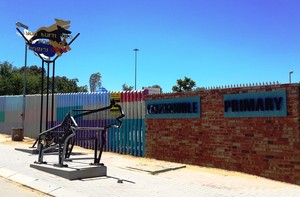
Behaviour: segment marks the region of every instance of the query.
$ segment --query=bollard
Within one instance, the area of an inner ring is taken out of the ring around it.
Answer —
[[[11,137],[12,135],[12,141],[23,141],[24,137],[24,135],[23,128],[12,128],[12,132]]]

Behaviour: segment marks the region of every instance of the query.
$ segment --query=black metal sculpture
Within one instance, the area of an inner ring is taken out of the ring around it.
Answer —
[[[38,151],[39,149],[38,161],[34,163],[42,164],[47,162],[43,160],[45,153],[51,150],[58,150],[58,164],[55,164],[55,166],[60,167],[67,167],[67,165],[63,162],[78,159],[92,159],[90,158],[75,158],[69,159],[76,141],[89,140],[94,141],[94,154],[93,161],[92,165],[103,165],[100,161],[106,140],[106,133],[109,128],[113,127],[117,128],[121,127],[122,123],[121,119],[125,116],[120,105],[113,100],[112,99],[110,105],[102,108],[90,110],[81,110],[75,109],[71,111],[74,113],[79,113],[72,116],[71,112],[68,112],[61,123],[45,131],[40,133],[38,137]],[[111,109],[113,107],[117,108],[119,113],[114,120],[103,127],[81,127],[77,125],[76,119],[80,117]],[[101,140],[99,144],[97,137],[81,138],[76,138],[76,132],[80,130],[96,130],[100,132]]]

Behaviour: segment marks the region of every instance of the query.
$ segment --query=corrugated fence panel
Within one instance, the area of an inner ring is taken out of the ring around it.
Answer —
[[[7,96],[7,99],[5,107],[5,117],[7,124],[11,124],[11,127],[21,127],[21,123],[22,119],[21,115],[22,111],[22,103],[23,101],[21,96]]]
[[[106,111],[100,113],[98,119],[99,119],[101,124],[96,125],[99,127],[103,127],[109,124],[110,122],[110,111],[106,110]],[[100,102],[100,106],[98,106],[98,108],[103,107],[110,105],[110,92],[104,92],[106,93],[101,93],[100,96],[97,101]],[[109,137],[110,133],[109,129],[106,134],[106,140],[104,149],[105,151],[109,151],[109,142],[110,138]],[[99,140],[101,139],[100,136],[100,132],[99,135]]]
[[[109,105],[109,93],[82,93],[78,94],[73,94],[67,95],[66,101],[67,100],[69,100],[72,105],[67,107],[69,111],[73,109],[85,109],[87,110],[92,109],[96,109]],[[97,112],[99,113],[95,113],[81,117],[77,118],[76,120],[78,124],[79,127],[104,127],[107,123],[107,112]],[[99,141],[101,139],[100,136],[100,132],[96,130],[79,130],[76,134],[76,138],[80,139],[83,138],[92,138],[96,137]],[[77,141],[76,144],[81,146],[85,148],[93,148],[94,146],[94,142],[92,141],[85,140],[83,141]],[[72,112],[74,114],[81,113],[83,112]],[[64,104],[65,108],[68,104]]]
[[[145,105],[144,94],[146,93],[143,91],[134,91],[130,92],[121,92],[121,104],[123,111],[124,109],[125,117],[123,120],[123,126],[119,129],[115,129],[113,128],[109,130],[109,138],[108,151],[116,152],[124,154],[128,154],[136,156],[145,156],[145,141],[143,141],[145,138],[145,122],[144,120],[145,116],[145,112],[143,112]]]
[[[7,134],[10,134],[12,128],[21,127],[22,127],[22,118],[21,113],[22,115],[22,109],[23,97],[21,96],[5,96],[5,100],[4,111],[2,119],[4,119],[5,120],[4,130]]]
[[[117,129],[118,128],[110,128],[108,132],[108,150],[112,152],[122,153],[123,145],[124,133],[128,130],[126,129],[127,125],[127,122],[125,121],[126,117],[126,106],[125,106],[123,101],[124,99],[123,97],[125,96],[126,92],[121,92],[120,95],[120,104],[122,108],[122,109],[125,113],[125,119],[122,120],[123,123],[121,128]]]
[[[4,134],[9,134],[11,130],[12,124],[12,120],[10,119],[12,111],[13,111],[9,105],[11,105],[11,102],[13,102],[13,97],[9,96],[3,96],[1,100],[0,101],[4,103],[1,103],[1,110],[0,114],[1,122],[1,132],[6,133]],[[16,125],[13,127],[17,127],[21,125]]]
[[[0,128],[3,133],[6,129],[5,126],[5,109],[6,101],[6,97],[0,97]]]
[[[35,138],[38,136],[40,127],[40,104],[41,106],[40,97],[41,99],[40,95],[27,95],[26,98],[26,103],[25,122],[24,126],[25,128],[24,135],[30,137]]]
[[[137,110],[138,106],[137,99],[138,92],[134,92],[134,94],[132,96],[132,104],[133,102],[132,111],[132,127],[131,150],[131,154],[133,155],[137,155],[137,151],[138,149],[137,144],[138,128],[138,123]]]
[[[83,102],[83,98],[86,93],[78,93],[74,99],[72,100],[73,104],[73,109],[85,109],[84,103]],[[76,119],[77,124],[80,126],[82,126],[82,123],[83,119],[84,118],[80,117]],[[82,138],[83,136],[82,137],[82,132],[78,131],[80,132],[76,132],[76,138]],[[77,140],[76,145],[82,146],[83,148],[83,144],[82,141],[78,141]],[[78,113],[76,112],[72,113],[74,114],[74,115]]]
[[[120,104],[125,114],[125,118],[122,119],[123,124],[121,128],[110,128],[106,134],[105,150],[108,151],[137,156],[145,156],[145,109],[144,91],[132,91],[130,92],[119,92],[120,96]],[[51,95],[49,95],[48,114],[48,126],[51,127],[51,103],[54,102],[53,120],[52,125],[56,125],[62,122],[67,113],[70,112],[74,115],[79,112],[73,112],[72,109],[97,109],[110,105],[110,95],[117,92],[107,92],[105,93],[83,93],[61,94],[55,94],[53,102]],[[22,119],[21,115],[23,108],[23,95],[17,96],[0,96],[0,128],[2,132],[10,133],[12,127],[21,127],[22,123]],[[39,134],[41,105],[41,95],[27,95],[26,100],[25,127],[24,132],[25,136],[36,138]],[[78,117],[76,120],[80,127],[103,127],[115,121],[116,114],[108,111],[93,114],[82,117]],[[76,132],[76,138],[88,138],[97,137],[98,140],[101,140],[101,132],[94,130],[82,130]],[[87,148],[93,148],[94,146],[93,141],[79,141],[75,144]],[[43,116],[43,124],[46,122],[46,95],[44,95]],[[45,125],[43,125],[43,131],[45,129]]]

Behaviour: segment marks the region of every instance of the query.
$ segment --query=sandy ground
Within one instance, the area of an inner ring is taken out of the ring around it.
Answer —
[[[226,176],[233,176],[244,177],[248,179],[254,179],[258,178],[258,176],[246,174],[241,172],[229,171],[221,169],[205,167],[198,166],[194,165],[178,164],[171,162],[162,161],[154,159],[148,158],[136,157],[129,155],[123,155],[115,153],[107,152],[104,153],[107,157],[117,155],[120,157],[130,160],[135,160],[135,165],[131,166],[133,168],[139,168],[146,171],[153,171],[165,168],[169,166],[183,166],[188,169],[198,171],[214,174]],[[23,141],[12,141],[11,135],[4,134],[0,134],[0,143],[10,145],[17,147],[23,146],[26,147],[31,147],[34,143],[35,141],[36,140],[28,137],[24,137]],[[74,147],[74,150],[81,152],[89,153],[93,153],[93,150],[81,148],[82,147]]]
[[[11,135],[4,134],[0,134],[0,143],[2,143],[16,145],[24,144],[25,145],[31,145],[33,144],[35,140],[31,138],[25,137],[24,137],[23,141],[12,141],[12,139]]]

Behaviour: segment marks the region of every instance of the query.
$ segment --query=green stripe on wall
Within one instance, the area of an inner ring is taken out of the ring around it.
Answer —
[[[0,112],[0,122],[5,122],[5,112]]]
[[[73,115],[77,113],[71,111],[74,109],[83,109],[83,107],[81,106],[71,106],[69,107],[57,107],[57,121],[62,121],[68,112],[71,112],[72,114]]]

